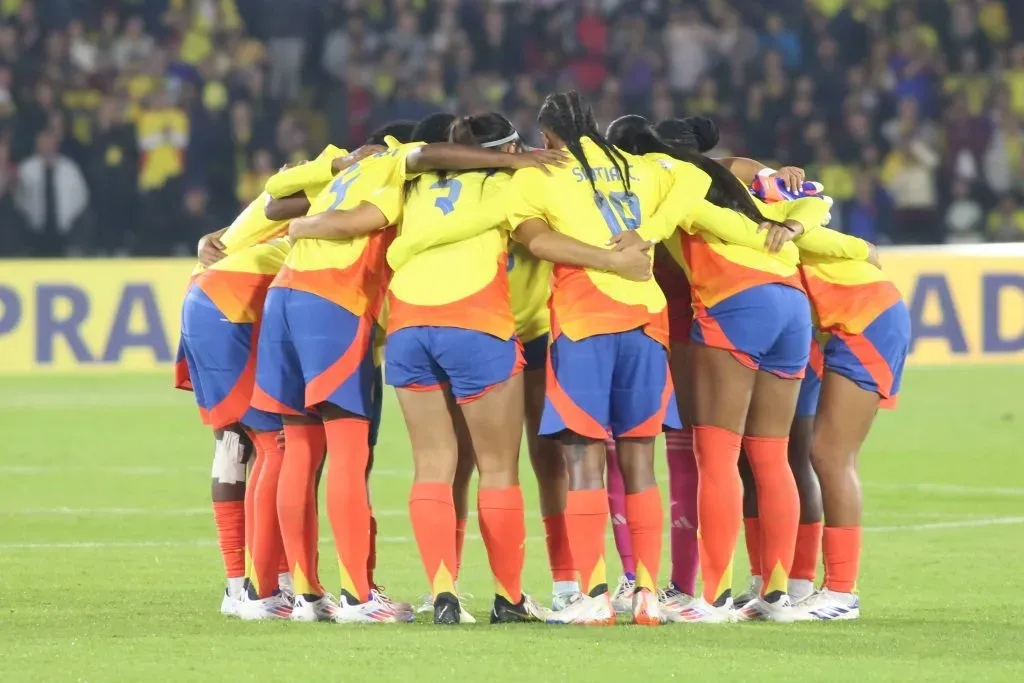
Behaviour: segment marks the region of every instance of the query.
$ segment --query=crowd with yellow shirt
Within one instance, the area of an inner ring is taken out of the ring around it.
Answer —
[[[995,238],[988,216],[1008,196],[1017,198],[1024,159],[1024,8],[1008,0],[793,0],[774,7],[752,0],[626,2],[470,2],[466,0],[369,0],[358,2],[235,0],[132,0],[53,3],[36,0],[1,0],[0,5],[0,141],[15,168],[37,153],[37,136],[48,128],[61,139],[60,153],[78,167],[88,184],[82,233],[38,225],[16,202],[17,182],[7,183],[0,197],[0,212],[16,253],[35,254],[42,233],[56,246],[47,253],[84,252],[158,254],[179,252],[211,223],[225,225],[275,168],[309,156],[327,141],[358,142],[383,121],[421,118],[435,111],[504,110],[529,142],[538,142],[531,114],[547,90],[568,83],[592,97],[597,120],[604,124],[629,111],[662,119],[680,113],[709,115],[720,125],[720,151],[805,166],[833,187],[835,226],[880,242],[982,241]]]

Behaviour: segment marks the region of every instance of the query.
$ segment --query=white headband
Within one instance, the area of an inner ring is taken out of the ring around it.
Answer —
[[[480,144],[481,147],[486,148],[498,147],[519,140],[520,137],[517,131],[513,131],[513,133],[506,137],[501,139]]]

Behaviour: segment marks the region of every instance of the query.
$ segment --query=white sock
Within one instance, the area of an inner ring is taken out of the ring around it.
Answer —
[[[562,595],[575,594],[580,592],[580,587],[578,581],[554,581],[552,591],[554,595]]]
[[[758,576],[752,576],[752,581],[751,588],[753,592],[759,595],[763,587],[763,581],[762,577]]]
[[[279,573],[278,577],[279,589],[290,592],[294,592],[294,586],[291,573],[289,572]]]
[[[789,579],[788,586],[788,593],[794,601],[803,599],[810,595],[814,592],[814,585],[812,581],[804,579]]]
[[[245,577],[231,577],[227,579],[227,592],[228,596],[237,599],[241,597],[244,586]]]

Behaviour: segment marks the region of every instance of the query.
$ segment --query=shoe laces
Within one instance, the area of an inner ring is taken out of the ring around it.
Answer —
[[[632,580],[624,575],[620,577],[617,588],[615,592],[616,596],[624,594],[631,595],[635,588],[635,580]]]

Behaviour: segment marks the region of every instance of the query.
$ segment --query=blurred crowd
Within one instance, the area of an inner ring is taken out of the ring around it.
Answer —
[[[417,119],[440,109],[460,113],[497,109],[507,113],[528,140],[536,141],[535,114],[547,91],[572,88],[586,92],[602,125],[627,112],[658,118],[700,114],[716,120],[722,139],[710,156],[749,156],[767,163],[804,166],[837,202],[832,226],[880,243],[1024,241],[1024,0],[326,0],[0,0],[0,255],[123,254],[190,254],[199,235],[226,226],[281,164],[314,156],[325,143],[355,147],[375,125],[394,119]]]

